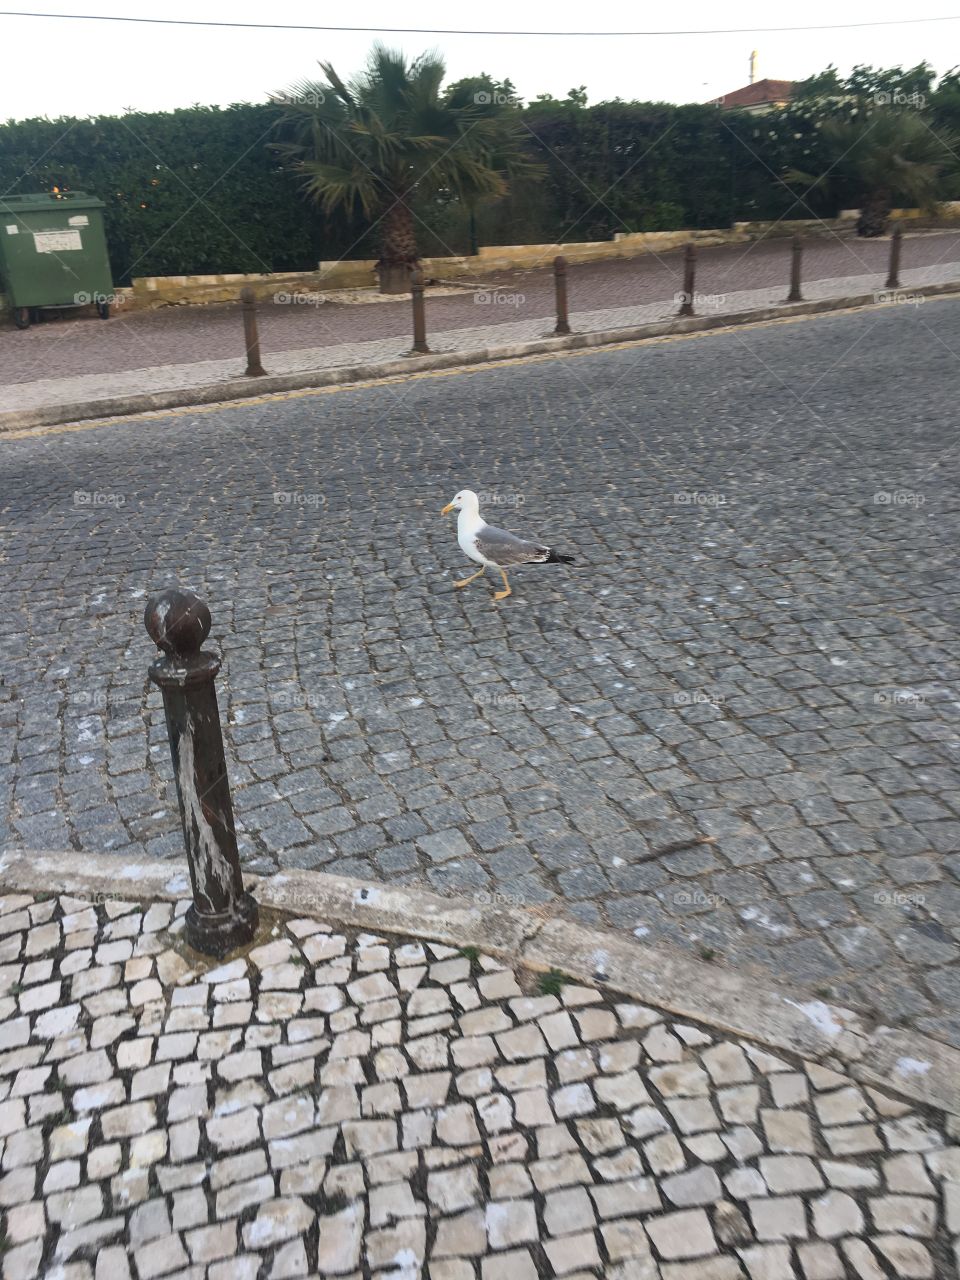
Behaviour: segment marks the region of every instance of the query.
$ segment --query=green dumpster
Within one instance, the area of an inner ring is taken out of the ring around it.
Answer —
[[[108,316],[113,287],[103,223],[103,202],[82,192],[54,192],[0,197],[0,280],[18,328],[27,328],[39,308],[95,304],[102,319]]]

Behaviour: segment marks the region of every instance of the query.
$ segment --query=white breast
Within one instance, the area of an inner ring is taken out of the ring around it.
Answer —
[[[486,522],[476,515],[461,511],[458,518],[458,542],[461,549],[466,556],[478,564],[488,565],[492,563],[480,554],[475,545],[475,540],[478,532],[484,527]]]

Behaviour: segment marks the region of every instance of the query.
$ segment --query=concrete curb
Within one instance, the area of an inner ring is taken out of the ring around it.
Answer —
[[[874,293],[765,307],[728,315],[696,316],[616,329],[596,331],[465,352],[445,352],[375,364],[238,379],[212,384],[135,394],[32,409],[0,411],[0,432],[225,402],[297,390],[355,384],[429,371],[475,366],[536,355],[549,354],[748,325],[768,321],[878,305],[877,295],[885,293],[929,297],[960,293],[960,281],[888,290],[877,289]]]
[[[925,1036],[882,1026],[869,1027],[858,1014],[791,989],[766,987],[754,977],[645,944],[608,930],[589,929],[563,919],[545,917],[527,909],[445,898],[423,890],[381,885],[319,872],[294,871],[261,878],[247,875],[248,886],[262,905],[297,914],[323,917],[363,930],[422,938],[458,947],[475,946],[511,964],[539,971],[558,970],[579,981],[597,984],[658,1008],[755,1041],[769,1048],[842,1064],[855,1078],[960,1116],[960,1051]],[[190,885],[185,861],[131,863],[122,855],[7,851],[0,858],[0,886],[11,891],[56,891],[103,898],[175,900],[189,895]]]

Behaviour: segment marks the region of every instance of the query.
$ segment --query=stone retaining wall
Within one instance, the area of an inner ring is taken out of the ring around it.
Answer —
[[[690,243],[707,246],[747,242],[761,238],[788,237],[798,232],[818,236],[848,230],[858,211],[848,209],[835,220],[825,221],[819,219],[736,223],[729,229],[680,230],[656,232],[618,233],[609,241],[509,246],[483,246],[475,256],[425,258],[421,261],[426,277],[447,280],[485,278],[499,272],[547,267],[560,252],[572,263],[634,257],[673,250]],[[116,303],[124,312],[170,305],[216,303],[236,300],[241,286],[250,285],[259,299],[268,300],[274,293],[324,291],[376,286],[375,260],[321,261],[315,271],[282,273],[195,275],[134,278],[132,287],[115,289]],[[960,201],[941,205],[941,219],[960,219]],[[921,210],[895,210],[893,217],[914,220],[924,216]],[[0,293],[0,313],[7,309],[4,297]]]

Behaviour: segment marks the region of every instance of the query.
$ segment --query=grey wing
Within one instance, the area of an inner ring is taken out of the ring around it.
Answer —
[[[480,554],[497,565],[505,567],[527,563],[545,562],[549,554],[548,548],[521,538],[507,531],[487,524],[476,536],[475,543]]]

